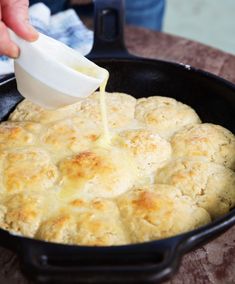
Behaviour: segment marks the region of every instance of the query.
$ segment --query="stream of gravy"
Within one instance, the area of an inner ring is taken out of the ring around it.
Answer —
[[[100,111],[101,115],[102,127],[102,134],[100,138],[98,139],[97,143],[101,146],[108,146],[110,143],[111,137],[108,125],[107,105],[106,102],[106,93],[105,91],[109,76],[109,74],[107,70],[107,75],[106,77],[100,86],[99,91]],[[88,76],[92,77],[97,78],[97,70],[94,68],[89,68],[78,66],[80,67],[73,67],[73,69]]]
[[[110,144],[111,136],[110,138],[110,133],[108,125],[107,105],[106,100],[106,95],[105,91],[108,79],[108,76],[107,79],[101,84],[100,89],[100,95],[99,93],[100,99],[100,108],[102,123],[103,132],[99,140],[99,143],[104,145],[102,146],[107,146]]]

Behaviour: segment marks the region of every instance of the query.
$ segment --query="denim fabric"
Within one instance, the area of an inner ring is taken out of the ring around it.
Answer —
[[[30,5],[32,5],[36,3],[42,2],[43,3],[48,7],[50,8],[52,14],[53,14],[63,11],[66,7],[66,2],[68,1],[64,0],[29,0]]]
[[[154,30],[156,30],[160,31],[162,28],[163,19],[165,8],[165,0],[126,0],[126,22],[129,24],[133,25],[140,26]]]
[[[140,26],[154,30],[161,30],[162,28],[163,17],[165,8],[165,0],[126,0],[126,23],[133,25]],[[62,11],[66,8],[66,0],[30,0],[30,5],[34,4],[38,2],[42,2],[46,5],[51,9],[52,14]],[[91,4],[89,5],[83,5],[75,9],[77,13],[82,16],[93,16],[93,5]]]

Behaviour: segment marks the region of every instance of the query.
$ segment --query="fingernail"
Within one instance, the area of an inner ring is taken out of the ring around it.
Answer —
[[[20,53],[19,50],[19,49],[16,45],[12,45],[11,52],[11,57],[16,58],[18,58]]]
[[[28,31],[31,35],[31,39],[34,40],[36,40],[38,37],[38,33],[36,29],[32,26],[29,24],[28,23],[28,28],[27,26]]]

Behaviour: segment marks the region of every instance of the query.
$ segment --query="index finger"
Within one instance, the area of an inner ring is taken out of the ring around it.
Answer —
[[[26,40],[30,41],[34,41],[38,38],[38,34],[37,32],[32,26],[29,22],[29,18],[28,9],[29,2],[26,0],[14,1],[16,0],[2,0],[2,6],[1,4],[2,10],[2,21],[10,28],[19,36]]]

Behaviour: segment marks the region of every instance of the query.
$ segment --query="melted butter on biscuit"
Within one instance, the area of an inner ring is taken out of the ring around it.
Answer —
[[[200,124],[200,120],[194,111],[189,107],[169,98],[157,97],[136,100],[133,96],[122,93],[107,93],[104,85],[100,92],[95,92],[87,98],[75,104],[51,111],[47,111],[26,100],[19,104],[10,117],[10,121],[0,124],[0,227],[13,233],[59,243],[97,246],[126,244],[154,240],[171,236],[194,229],[211,221],[211,217],[215,218],[228,212],[235,204],[234,186],[235,182],[235,173],[226,167],[234,168],[234,135],[217,126]],[[85,74],[86,70],[77,70]],[[199,160],[194,160],[196,155]]]
[[[82,152],[66,159],[60,162],[59,169],[62,175],[61,184],[62,188],[60,197],[68,199],[78,196],[113,197],[117,196],[130,188],[137,178],[137,174],[138,172],[135,164],[130,156],[128,156],[126,152],[115,148],[108,149],[102,148],[96,148],[95,150]]]

